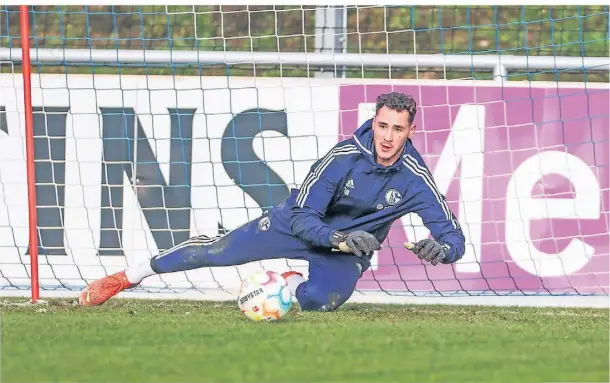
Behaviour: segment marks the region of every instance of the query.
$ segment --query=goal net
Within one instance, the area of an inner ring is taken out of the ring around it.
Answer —
[[[419,107],[414,145],[422,155],[466,234],[467,252],[459,263],[434,267],[423,263],[401,245],[430,236],[418,215],[408,215],[395,222],[383,247],[359,282],[353,299],[428,302],[486,302],[493,297],[530,297],[607,298],[609,253],[608,112],[608,7],[483,7],[127,6],[30,6],[31,68],[39,278],[42,296],[74,295],[89,282],[146,259],[193,236],[223,234],[255,218],[287,197],[290,188],[299,187],[312,164],[374,114],[374,101],[381,92],[400,91],[414,95]],[[18,7],[1,6],[0,17],[0,295],[29,294],[31,286],[25,134],[23,68]],[[147,278],[132,294],[153,297],[231,298],[243,276],[258,269],[308,271],[306,262],[278,259],[239,266],[196,270]]]

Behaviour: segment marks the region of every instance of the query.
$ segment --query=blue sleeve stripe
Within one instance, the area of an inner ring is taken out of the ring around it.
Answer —
[[[319,180],[320,176],[334,159],[336,156],[349,154],[360,153],[360,151],[352,144],[339,147],[337,147],[330,151],[318,164],[313,171],[309,173],[301,187],[296,202],[299,207],[303,207],[306,200],[313,185]]]
[[[403,156],[404,160],[403,164],[412,172],[422,178],[424,182],[432,191],[437,201],[441,207],[444,212],[446,217],[452,224],[456,230],[458,226],[444,198],[437,188],[435,183],[430,173],[426,168],[421,166],[410,154]]]

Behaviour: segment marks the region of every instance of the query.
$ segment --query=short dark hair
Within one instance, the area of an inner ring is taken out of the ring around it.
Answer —
[[[400,111],[408,111],[409,115],[409,123],[412,123],[415,117],[417,109],[417,105],[416,102],[412,96],[403,93],[397,92],[389,92],[391,93],[382,94],[378,96],[376,103],[376,115],[381,108],[385,106],[393,110]]]

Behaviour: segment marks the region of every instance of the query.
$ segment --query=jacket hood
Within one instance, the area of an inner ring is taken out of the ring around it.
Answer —
[[[376,157],[373,139],[372,118],[363,123],[356,131],[353,136],[356,145],[360,151],[373,166],[375,170],[386,171],[399,170],[402,165],[402,161],[400,160],[388,167],[384,167],[376,162]],[[406,143],[403,149],[403,156],[408,149],[412,144],[410,138]]]

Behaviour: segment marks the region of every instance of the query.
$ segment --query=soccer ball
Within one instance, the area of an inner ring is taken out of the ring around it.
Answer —
[[[237,301],[240,311],[248,318],[255,321],[278,321],[289,311],[292,305],[292,294],[288,287],[285,279],[279,274],[272,271],[259,271],[251,275],[242,281],[241,287]]]

